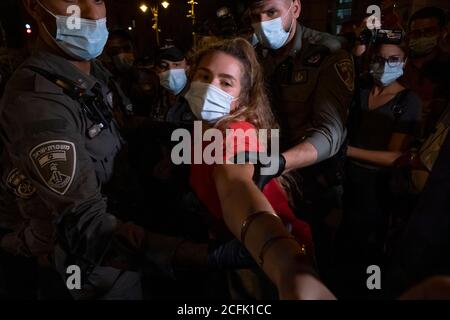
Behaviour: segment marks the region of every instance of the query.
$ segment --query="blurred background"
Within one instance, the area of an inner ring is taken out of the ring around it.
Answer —
[[[205,35],[215,28],[228,28],[233,27],[226,22],[220,27],[220,15],[225,16],[231,15],[236,28],[243,30],[248,27],[245,22],[245,1],[228,0],[107,0],[109,30],[122,29],[128,30],[134,39],[138,56],[152,55],[155,47],[168,38],[172,39],[181,47],[186,50],[191,47],[193,40],[193,31],[198,35]],[[300,19],[303,24],[312,28],[334,34],[340,33],[343,22],[354,20],[359,21],[366,16],[366,10],[369,5],[393,6],[396,13],[403,21],[407,21],[407,17],[413,12],[422,7],[433,5],[450,10],[450,0],[398,0],[394,1],[356,0],[302,0],[303,9]],[[21,8],[21,0],[0,0],[0,48],[17,48],[30,47],[37,30],[30,18],[26,16]],[[218,10],[226,6],[226,10]],[[156,33],[156,21],[158,31]]]

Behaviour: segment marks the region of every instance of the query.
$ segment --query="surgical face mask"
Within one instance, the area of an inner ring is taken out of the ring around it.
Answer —
[[[194,81],[185,96],[186,100],[187,100],[194,115],[199,119],[209,122],[215,122],[224,116],[230,114],[231,110],[231,104],[235,99],[235,98],[214,85],[197,81]]]
[[[410,42],[409,46],[412,52],[413,56],[419,57],[424,56],[430,53],[437,47],[439,41],[439,37],[437,34],[436,36],[428,37],[423,37],[415,39],[410,40]]]
[[[176,95],[178,95],[184,88],[186,86],[187,80],[185,69],[170,69],[166,71],[159,74],[160,82],[161,86],[162,86],[172,93]]]
[[[134,61],[134,55],[131,53],[122,53],[112,57],[112,60],[115,67],[118,71],[123,73],[128,71],[133,67]]]
[[[71,57],[77,60],[89,61],[98,57],[102,52],[107,41],[109,35],[106,24],[106,18],[94,20],[79,18],[79,28],[73,20],[73,16],[66,16],[56,15],[50,11],[38,1],[39,5],[56,19],[57,33],[56,32],[55,42],[59,48]]]
[[[400,63],[397,65],[392,67],[387,63],[381,64],[383,63],[372,63],[370,72],[375,81],[384,86],[388,86],[399,78],[403,75],[403,71],[404,63]]]
[[[276,50],[284,46],[289,37],[291,31],[293,26],[293,21],[291,24],[289,31],[285,31],[283,24],[283,18],[288,14],[292,7],[292,3],[288,11],[283,17],[279,17],[271,20],[258,23],[252,25],[255,31],[256,36],[263,46],[271,49]]]
[[[256,34],[254,33],[253,33],[251,38],[250,41],[252,45],[252,46],[256,46],[259,42],[259,40]]]

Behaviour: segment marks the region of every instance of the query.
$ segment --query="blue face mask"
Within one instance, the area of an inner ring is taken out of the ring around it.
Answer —
[[[198,81],[194,81],[185,96],[185,98],[188,102],[192,112],[197,118],[212,123],[231,113],[231,104],[235,99],[234,97],[214,85]]]
[[[383,63],[372,63],[371,65],[370,72],[375,81],[379,83],[384,86],[388,86],[399,78],[403,75],[403,71],[404,63],[400,63],[392,68],[388,63],[381,64]]]
[[[69,56],[77,60],[89,61],[98,57],[102,52],[107,41],[109,35],[106,24],[106,18],[94,20],[79,18],[80,24],[78,29],[71,20],[75,19],[71,16],[67,16],[55,15],[38,1],[39,5],[56,19],[57,31],[55,39],[56,45]]]
[[[275,50],[279,49],[285,45],[293,28],[294,22],[291,22],[289,31],[286,31],[283,26],[283,20],[288,14],[292,7],[292,2],[291,5],[286,13],[283,17],[278,17],[278,18],[253,24],[253,29],[254,28],[257,39],[264,47]]]
[[[187,77],[186,74],[185,69],[170,69],[164,72],[163,72],[159,75],[160,79],[160,84],[169,91],[174,94],[177,95],[183,90],[186,85],[187,81]]]

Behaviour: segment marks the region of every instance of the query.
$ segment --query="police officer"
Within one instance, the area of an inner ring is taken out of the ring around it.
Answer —
[[[112,114],[114,92],[108,85],[108,72],[94,59],[100,55],[107,40],[106,9],[103,0],[79,0],[80,17],[69,16],[68,3],[63,0],[25,0],[25,7],[39,25],[39,37],[36,51],[15,73],[8,84],[0,106],[0,132],[3,149],[1,156],[1,194],[9,201],[2,201],[2,216],[0,237],[1,249],[14,255],[39,258],[56,267],[60,274],[67,276],[67,267],[72,264],[81,268],[81,290],[72,290],[71,294],[78,299],[97,298],[141,299],[141,291],[138,262],[143,261],[163,272],[172,273],[172,263],[187,266],[195,264],[207,266],[224,264],[220,258],[231,252],[231,258],[239,257],[240,248],[233,245],[229,251],[222,248],[207,255],[208,245],[197,245],[175,238],[149,233],[139,226],[123,222],[110,213],[104,191],[108,183],[113,179],[119,156],[123,151],[124,145]],[[5,202],[11,205],[4,209]]]
[[[301,200],[296,203],[300,213],[310,215],[318,257],[319,269],[325,262],[320,260],[322,251],[331,251],[329,239],[325,241],[320,236],[331,232],[323,222],[314,222],[324,218],[336,204],[339,199],[340,173],[339,167],[342,162],[337,160],[341,154],[346,136],[346,125],[347,109],[351,101],[354,90],[354,74],[352,58],[348,53],[340,49],[343,44],[340,39],[327,34],[307,28],[297,22],[301,11],[301,2],[297,0],[252,0],[250,5],[252,24],[259,42],[257,48],[267,81],[273,109],[280,124],[281,146],[283,152],[279,160],[280,165],[277,175],[289,172],[295,176],[302,192]],[[260,185],[273,176],[261,176],[258,181]]]
[[[182,98],[189,87],[189,83],[187,75],[188,67],[187,59],[182,51],[174,45],[169,42],[167,44],[159,49],[155,70],[159,77],[162,90],[160,95],[160,99],[158,107],[162,117],[167,121],[174,124],[181,123],[190,123],[194,121],[194,117],[185,99]]]
[[[145,67],[137,67],[132,36],[125,30],[117,29],[110,32],[105,48],[104,53],[100,58],[102,62],[114,76],[114,80],[118,83],[120,88],[131,101],[132,105],[132,112],[134,116],[132,121],[127,121],[128,127],[136,126],[137,117],[147,118],[150,116],[151,102],[156,100],[158,91],[158,84],[156,75]],[[142,121],[145,119],[139,119]]]

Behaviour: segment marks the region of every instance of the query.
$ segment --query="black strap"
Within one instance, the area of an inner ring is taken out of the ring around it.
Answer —
[[[54,74],[44,69],[34,66],[25,66],[24,68],[29,69],[39,74],[51,82],[63,89],[64,93],[71,97],[73,99],[79,101],[80,97],[86,94],[86,90],[73,81],[64,77],[60,75]]]
[[[64,93],[79,103],[89,119],[91,119],[100,130],[109,128],[109,125],[112,120],[112,114],[108,107],[105,104],[101,90],[101,88],[98,83],[89,91],[79,85],[73,81],[63,76],[52,73],[44,69],[34,66],[25,66],[24,68],[29,69],[39,74],[62,89]]]

